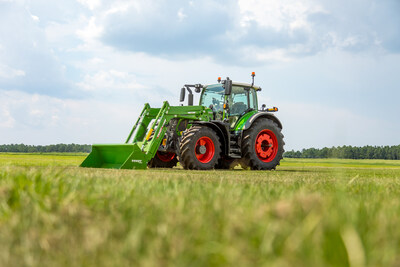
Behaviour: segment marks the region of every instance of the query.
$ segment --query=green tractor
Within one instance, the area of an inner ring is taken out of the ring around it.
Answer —
[[[186,85],[181,89],[180,102],[184,102],[186,91],[188,92],[188,106],[170,106],[166,100],[161,108],[151,108],[147,102],[124,144],[104,144],[92,146],[92,151],[82,163],[81,167],[126,169],[171,168],[177,165],[178,161],[183,168],[200,170],[219,169],[229,169],[239,164],[245,169],[249,168],[253,170],[273,170],[279,164],[284,152],[284,144],[282,131],[282,124],[273,113],[279,110],[275,107],[266,109],[262,104],[262,109],[258,111],[257,92],[261,91],[260,87],[254,85],[255,72],[252,72],[252,84],[232,82],[228,77],[225,81],[218,77],[218,83],[204,86],[200,84]],[[200,94],[200,102],[198,106],[193,105],[193,90]]]

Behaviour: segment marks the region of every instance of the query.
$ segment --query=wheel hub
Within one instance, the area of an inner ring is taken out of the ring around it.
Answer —
[[[195,146],[195,155],[198,160],[202,163],[207,163],[211,161],[214,156],[215,152],[214,142],[208,137],[206,136],[202,136],[204,137],[199,138]]]
[[[202,145],[198,147],[198,153],[201,154],[205,154],[207,150],[205,146],[203,145]]]
[[[277,139],[275,135],[272,131],[265,129],[267,130],[262,130],[257,136],[255,144],[255,150],[257,155],[259,159],[265,162],[269,162],[273,160],[275,157],[277,153],[278,148],[278,144]]]

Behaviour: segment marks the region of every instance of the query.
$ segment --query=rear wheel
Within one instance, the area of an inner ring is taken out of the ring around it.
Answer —
[[[213,169],[216,165],[221,155],[221,144],[218,135],[211,129],[205,126],[198,126],[196,125],[187,130],[182,139],[180,146],[180,156],[179,158],[181,166],[186,169],[191,169],[204,170]]]
[[[243,165],[249,167],[253,170],[271,170],[276,168],[283,156],[284,150],[283,145],[284,147],[283,135],[277,124],[271,120],[267,119],[258,119],[249,129],[244,132],[244,136],[242,144],[243,158]]]
[[[176,166],[178,161],[177,158],[176,154],[171,152],[165,152],[157,151],[155,156],[154,157],[148,164],[149,167],[152,168],[171,168]]]

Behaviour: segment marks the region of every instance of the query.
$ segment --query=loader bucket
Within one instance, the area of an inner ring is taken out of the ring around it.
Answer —
[[[80,167],[102,168],[125,169],[146,169],[148,161],[146,158],[146,154],[142,151],[137,144],[104,144],[100,145],[92,145],[92,151],[82,163]]]

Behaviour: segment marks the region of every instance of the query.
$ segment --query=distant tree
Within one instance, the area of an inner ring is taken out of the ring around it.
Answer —
[[[62,152],[73,152],[77,153],[82,152],[87,152],[85,153],[91,152],[91,145],[66,144],[46,145],[45,146],[39,145],[38,146],[21,144],[3,144],[5,145],[0,145],[0,152],[6,152],[29,153],[39,153]]]
[[[400,160],[400,145],[394,146],[368,146],[358,147],[348,146],[344,146],[328,148],[326,147],[319,149],[313,148],[303,149],[300,151],[296,151],[292,150],[284,153],[284,157],[291,158],[335,158],[358,159],[387,159]]]

